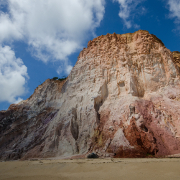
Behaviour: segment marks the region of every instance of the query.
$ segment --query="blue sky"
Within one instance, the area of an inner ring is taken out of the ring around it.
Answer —
[[[121,34],[138,31],[139,29],[146,30],[155,35],[162,40],[166,47],[172,51],[180,51],[180,0],[37,0],[0,0],[0,110],[7,109],[9,105],[27,99],[33,93],[35,88],[49,78],[67,76],[74,65],[81,50],[87,46],[88,41],[98,36],[113,33]]]

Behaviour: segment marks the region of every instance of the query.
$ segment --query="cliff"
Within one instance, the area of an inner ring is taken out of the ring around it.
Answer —
[[[180,52],[172,52],[165,47],[161,40],[145,31],[140,30],[134,33],[130,33],[121,35],[113,34],[98,37],[88,43],[87,48],[84,48],[80,54],[77,62],[67,79],[62,82],[55,80],[47,80],[35,90],[34,94],[30,98],[15,105],[11,105],[7,111],[0,111],[0,159],[23,159],[41,157],[41,158],[52,157],[65,157],[78,156],[85,157],[88,153],[93,152],[97,153],[101,157],[145,157],[149,155],[157,157],[180,153],[180,122],[179,118],[180,110],[180,82],[179,78],[180,70]]]

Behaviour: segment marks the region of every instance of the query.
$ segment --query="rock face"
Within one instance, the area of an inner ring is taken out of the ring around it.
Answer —
[[[81,155],[84,157],[88,154],[94,152],[100,157],[137,157],[156,156],[156,157],[180,153],[180,76],[180,53],[168,50],[161,41],[155,36],[141,30],[131,34],[118,35],[116,34],[109,34],[95,38],[94,40],[89,42],[87,47],[80,54],[77,62],[67,79],[62,82],[55,80],[47,80],[35,90],[34,94],[30,98],[15,105],[11,105],[7,111],[0,111],[0,159],[24,159],[40,157],[42,158],[51,157],[67,157]]]

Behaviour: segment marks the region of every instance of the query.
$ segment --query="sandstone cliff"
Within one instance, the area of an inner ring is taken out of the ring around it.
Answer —
[[[0,159],[23,159],[41,157],[69,157],[75,155],[85,155],[91,152],[95,152],[101,157],[145,157],[149,155],[156,157],[180,153],[180,122],[179,118],[180,112],[180,82],[179,78],[180,72],[180,52],[172,52],[165,47],[161,40],[145,31],[140,31],[123,35],[111,34],[98,37],[88,43],[88,45],[80,54],[77,62],[67,79],[62,82],[55,80],[47,80],[35,90],[34,94],[30,98],[15,105],[11,105],[7,111],[0,111]]]

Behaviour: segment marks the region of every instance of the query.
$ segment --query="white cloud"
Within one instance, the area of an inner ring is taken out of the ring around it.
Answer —
[[[23,99],[17,97],[24,94],[26,90],[25,89],[25,85],[27,77],[28,79],[27,68],[23,63],[21,59],[15,57],[15,54],[8,45],[4,47],[0,46],[0,102],[7,101],[10,103],[16,103]]]
[[[132,18],[130,18],[132,11],[136,8],[139,3],[143,1],[144,0],[113,0],[113,2],[118,2],[120,6],[119,17],[123,20],[124,24],[128,29],[132,27],[133,25],[136,29],[137,27],[138,29],[139,25],[135,24],[132,23]]]
[[[180,23],[180,1],[178,0],[168,0],[169,9],[171,13],[170,17],[176,18],[176,22],[179,23]]]
[[[63,71],[63,67],[61,66],[59,66],[56,72],[60,75]]]
[[[57,72],[60,76],[61,73],[63,73],[63,70],[65,74],[68,75],[69,75],[69,74],[71,71],[73,67],[74,66],[69,65],[69,64],[65,62],[61,64],[62,65],[58,67]]]
[[[31,53],[39,59],[45,62],[52,60],[66,60],[69,55],[82,48],[83,42],[85,37],[87,37],[88,33],[91,34],[94,32],[95,28],[99,26],[104,14],[104,6],[105,0],[40,0],[8,0],[8,7],[9,11],[8,14],[1,13],[0,18],[0,34],[4,34],[3,38],[0,35],[0,41],[23,40],[29,44],[31,51]]]
[[[22,34],[20,30],[18,29],[19,27],[13,22],[11,20],[9,15],[2,12],[1,11],[0,18],[0,44],[7,42],[12,42],[13,40],[17,40],[22,39]]]
[[[18,98],[15,102],[12,103],[17,104],[22,101],[23,101],[23,99],[19,97]]]
[[[73,67],[70,65],[69,64],[66,68],[66,72],[68,75],[71,71]]]

